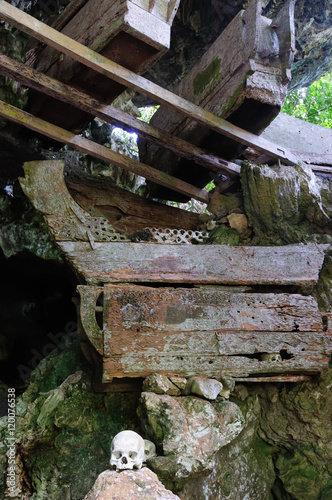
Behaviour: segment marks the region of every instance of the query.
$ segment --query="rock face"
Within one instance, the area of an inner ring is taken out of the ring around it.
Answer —
[[[326,500],[332,496],[332,431],[331,426],[332,400],[330,391],[332,376],[332,371],[326,380],[319,383],[313,382],[298,384],[290,388],[286,387],[279,390],[274,386],[270,386],[264,391],[260,391],[262,410],[262,418],[260,423],[259,436],[267,443],[278,451],[275,462],[275,466],[279,472],[278,479],[275,486],[276,490],[284,489],[291,498],[302,500],[310,499],[315,500],[322,499]]]
[[[164,500],[175,500],[180,498],[166,489],[158,479],[157,475],[147,468],[142,468],[141,470],[116,472],[107,470],[101,473],[98,477],[92,489],[84,498],[84,500],[100,500],[123,499],[127,498],[131,500],[153,500],[157,499]]]
[[[24,394],[16,400],[16,443],[18,500],[29,498],[34,493],[34,498],[64,499],[81,500],[91,488],[97,476],[109,466],[111,440],[116,434],[125,427],[138,430],[138,422],[135,412],[137,405],[137,397],[134,393],[128,394],[115,394],[95,393],[91,386],[92,374],[91,369],[84,358],[75,339],[64,339],[58,349],[40,363],[32,375],[30,385]],[[6,458],[7,418],[3,417],[0,421],[0,497],[4,499]]]
[[[139,410],[139,414],[142,420],[145,431],[150,439],[156,444],[158,449],[163,450],[163,455],[150,460],[149,463],[167,485],[174,482],[178,485],[189,478],[205,475],[212,470],[218,450],[232,441],[243,430],[244,420],[240,409],[236,404],[226,401],[213,404],[205,400],[193,396],[175,397],[150,393],[142,393]]]
[[[310,241],[310,236],[317,233],[322,235],[321,242],[330,243],[332,232],[331,228],[332,212],[332,196],[329,182],[320,179],[312,173],[311,169],[303,166],[294,167],[282,166],[273,168],[255,165],[245,161],[241,169],[241,181],[243,190],[245,211],[254,232],[259,239],[260,244],[289,244]]]

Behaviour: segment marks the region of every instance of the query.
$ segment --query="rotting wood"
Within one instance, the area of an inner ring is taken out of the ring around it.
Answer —
[[[201,222],[198,214],[167,206],[148,200],[123,189],[109,184],[105,180],[86,178],[81,174],[74,182],[72,178],[65,183],[63,170],[64,162],[60,160],[45,160],[24,163],[25,177],[19,179],[23,190],[37,210],[46,216],[48,221],[61,218],[71,222],[71,233],[84,230],[84,223],[90,216],[107,219],[115,230],[124,233],[131,233],[149,226],[152,222],[159,227],[172,228],[183,228],[189,230],[197,230]]]
[[[253,383],[257,382],[262,383],[266,382],[271,383],[281,383],[285,382],[290,383],[296,383],[310,381],[313,377],[306,375],[283,375],[281,376],[277,376],[263,377],[265,376],[257,377],[234,377],[234,381],[236,382],[249,383]]]
[[[174,356],[137,355],[130,353],[121,357],[103,358],[103,382],[107,382],[112,377],[145,377],[155,372],[171,376],[194,376],[198,374],[209,377],[218,378],[225,376],[244,377],[261,374],[265,376],[269,373],[278,374],[308,374],[317,375],[321,372],[325,376],[328,365],[328,359],[324,353],[312,353],[279,362],[273,362],[261,361],[243,356],[219,356],[215,357],[207,355],[186,356],[181,354]]]
[[[173,16],[167,12],[169,4],[166,0],[158,0],[152,13],[144,0],[88,0],[84,2],[77,2],[71,7],[72,2],[55,23],[54,28],[110,59],[137,73],[142,73],[156,62],[166,51],[169,47],[170,41],[170,26]],[[116,83],[90,69],[85,68],[68,56],[64,56],[52,48],[47,47],[40,51],[39,45],[39,51],[36,55],[36,68],[40,71],[56,77],[60,81],[70,82],[74,85],[103,100],[110,102],[124,90],[123,86]],[[80,109],[65,106],[51,98],[43,96],[33,91],[29,95],[29,109],[33,114],[72,131],[79,132],[91,119],[93,115],[85,113]],[[179,2],[175,0],[174,12]]]
[[[176,94],[214,114],[240,127],[256,134],[260,134],[278,114],[286,96],[295,45],[294,28],[294,1],[287,2],[273,21],[261,15],[262,5],[260,1],[252,0],[246,10],[239,12],[174,90]],[[152,118],[151,122],[156,126],[191,142],[227,159],[239,158],[243,149],[239,143],[220,136],[209,129],[194,122],[189,122],[184,116],[162,106]],[[177,159],[171,152],[165,153],[153,144],[148,144],[140,140],[139,145],[142,160],[155,167],[199,186],[203,186],[210,180],[207,173],[193,164],[190,160]],[[151,184],[150,189],[151,197],[181,201],[186,199],[159,186]]]
[[[322,318],[314,298],[293,294],[253,293],[237,287],[200,287],[192,289],[184,288],[156,288],[133,285],[109,285],[102,287],[79,286],[78,290],[82,298],[82,323],[84,317],[94,318],[97,293],[103,290],[103,381],[107,382],[115,377],[145,377],[154,372],[172,375],[190,376],[199,374],[217,378],[227,374],[236,377],[243,377],[263,375],[293,376],[319,373],[325,377],[328,367],[328,359],[325,352]],[[268,353],[280,355],[280,361],[266,361],[262,355]],[[90,293],[94,296],[89,300]]]
[[[313,244],[275,247],[233,247],[221,245],[188,245],[184,248],[180,245],[162,245],[151,243],[142,244],[132,243],[96,243],[96,249],[92,252],[89,244],[82,242],[57,242],[73,266],[88,284],[95,285],[110,282],[146,282],[220,284],[271,285],[294,285],[302,287],[312,288],[318,280],[318,276],[323,263],[326,246],[318,246]]]
[[[116,231],[133,234],[136,230],[141,230],[154,224],[157,228],[180,228],[188,230],[198,230],[202,223],[198,214],[162,204],[147,199],[115,186],[108,185],[103,188],[100,184],[86,184],[84,180],[74,182],[65,180],[70,193],[74,199],[82,208],[93,216],[106,218]]]
[[[164,131],[160,130],[117,109],[91,97],[91,96],[28,67],[4,55],[0,55],[0,73],[5,76],[43,93],[76,107],[101,119],[114,125],[121,127],[130,132],[134,129],[140,136],[152,141],[171,150],[175,153],[217,173],[224,170],[232,174],[240,174],[240,166],[232,162],[227,161],[210,154],[206,151]]]
[[[99,54],[51,28],[2,0],[0,0],[0,18],[19,29],[64,53],[100,73],[157,101],[181,112],[190,118],[199,122],[217,132],[248,146],[252,146],[290,165],[297,164],[297,158],[285,148],[280,147],[262,138],[244,130],[220,118],[192,103],[172,93],[117,64]]]
[[[124,343],[136,342],[137,330],[147,336],[152,333],[152,350],[163,352],[168,349],[172,350],[177,341],[176,335],[169,340],[171,345],[167,346],[168,336],[174,333],[196,332],[200,335],[212,330],[214,337],[214,345],[218,347],[220,354],[230,354],[224,344],[223,332],[237,330],[255,332],[290,332],[323,332],[323,327],[321,315],[318,310],[316,301],[310,296],[305,297],[297,294],[267,293],[240,293],[234,290],[228,291],[223,287],[198,287],[193,289],[181,288],[156,288],[133,285],[108,285],[104,287],[105,302],[104,313],[105,337],[109,331],[111,336],[115,333],[126,332]],[[184,350],[199,348],[185,344],[190,341],[190,334],[187,340],[179,335],[178,340],[184,343]],[[134,346],[130,351],[140,352]],[[119,348],[120,338],[116,343]]]
[[[127,156],[118,153],[82,137],[49,123],[26,112],[0,101],[0,116],[1,116],[46,136],[68,145],[80,151],[91,155],[102,160],[149,179],[183,193],[204,203],[209,203],[209,197],[207,192],[148,166]]]

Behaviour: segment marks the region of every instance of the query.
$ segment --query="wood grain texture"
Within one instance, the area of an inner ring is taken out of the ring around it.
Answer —
[[[113,282],[152,282],[177,283],[267,285],[293,285],[311,287],[317,282],[319,273],[323,263],[325,246],[319,246],[312,244],[275,247],[232,247],[221,245],[174,245],[147,243],[96,243],[96,249],[92,251],[88,243],[80,242],[59,242],[59,245],[73,266],[85,280],[87,284],[96,285]]]
[[[0,100],[0,116],[4,117],[34,131],[68,145],[73,148],[80,151],[91,155],[102,160],[149,179],[178,191],[205,203],[209,203],[209,197],[207,191],[198,188],[164,173],[150,167],[128,156],[122,155],[104,146],[102,146],[81,136],[76,135],[70,132],[34,116],[26,112],[12,106]]]
[[[81,62],[93,70],[139,92],[183,113],[190,118],[198,121],[216,131],[245,145],[254,147],[288,164],[293,165],[297,163],[297,158],[285,148],[281,149],[273,143],[244,130],[218,117],[194,104],[147,80],[120,65],[113,62],[85,46],[40,22],[27,14],[8,4],[4,0],[0,0],[0,18],[28,34],[70,56],[77,61]]]
[[[156,62],[159,57],[164,54],[169,47],[170,41],[170,24],[167,11],[168,3],[163,0],[158,0],[153,13],[144,8],[144,3],[139,1],[133,2],[129,0],[89,0],[71,3],[56,21],[54,28],[82,44],[137,73],[141,74]],[[37,54],[36,67],[39,71],[55,77],[60,81],[69,82],[95,96],[110,102],[114,99],[124,90],[123,86],[111,81],[96,72],[83,67],[80,63],[50,47],[46,47]],[[68,129],[78,132],[90,121],[93,114],[71,107],[69,112],[65,105],[38,93],[31,91],[29,100],[30,111],[44,119]]]
[[[323,325],[321,315],[318,310],[316,301],[311,297],[306,297],[296,294],[270,293],[240,293],[236,290],[230,291],[222,287],[207,287],[190,289],[186,288],[155,288],[133,285],[108,285],[104,287],[106,304],[105,316],[104,320],[105,334],[113,332],[125,333],[126,340],[130,338],[134,341],[137,336],[137,332],[157,336],[157,332],[161,333],[156,340],[162,350],[168,335],[175,333],[196,332],[204,337],[204,332],[212,331],[221,351],[226,348],[223,332],[233,330],[257,332],[323,332]],[[176,341],[176,337],[171,339],[171,344]],[[249,343],[251,338],[249,334]]]
[[[103,289],[103,352],[103,378],[103,382],[120,377],[145,377],[154,372],[182,376],[202,375],[218,378],[224,375],[243,377],[263,375],[295,376],[320,373],[325,377],[328,367],[328,360],[325,349],[322,317],[313,298],[294,294],[274,293],[253,293],[242,287],[159,288],[133,285],[107,285],[103,287],[79,286],[81,298],[92,296],[92,302],[83,300],[81,317],[93,318],[97,294]],[[263,354],[279,354],[279,361],[266,361]],[[90,327],[93,345],[96,340],[95,329]]]
[[[0,73],[5,76],[54,98],[73,106],[116,126],[120,126],[130,132],[134,130],[141,136],[171,150],[177,154],[193,161],[215,172],[220,172],[224,170],[228,172],[236,175],[240,173],[240,166],[232,162],[227,161],[210,154],[206,151],[164,131],[158,129],[94,98],[87,94],[28,67],[4,55],[0,55]]]
[[[324,353],[311,352],[305,355],[278,362],[261,361],[243,356],[213,356],[204,354],[192,356],[159,356],[130,353],[121,357],[103,358],[103,381],[107,382],[114,377],[145,377],[155,372],[164,374],[168,376],[184,376],[188,377],[198,375],[215,378],[220,378],[224,376],[245,377],[262,374],[310,374],[315,375],[321,373],[325,374],[328,367],[328,359]]]

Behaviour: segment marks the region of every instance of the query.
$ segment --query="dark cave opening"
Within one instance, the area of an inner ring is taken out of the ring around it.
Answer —
[[[71,299],[75,294],[76,278],[67,266],[56,261],[47,261],[32,254],[26,250],[8,259],[1,252],[0,257],[1,278],[0,299],[0,380],[9,386],[16,388],[17,392],[23,391],[28,383],[30,373],[52,350],[61,345],[61,340],[64,335],[76,335],[76,309]]]

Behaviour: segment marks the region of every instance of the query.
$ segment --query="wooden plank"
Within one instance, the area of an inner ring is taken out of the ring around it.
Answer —
[[[140,342],[144,346],[143,334],[149,349],[162,353],[176,350],[178,345],[184,345],[184,351],[197,348],[190,343],[199,345],[198,338],[201,337],[205,345],[204,333],[212,332],[211,341],[205,344],[217,348],[220,354],[236,353],[241,346],[232,346],[232,331],[237,330],[245,332],[289,332],[290,342],[292,338],[292,332],[323,332],[322,318],[314,298],[310,296],[305,297],[297,294],[269,293],[240,293],[236,290],[229,291],[222,287],[184,288],[156,288],[133,285],[109,285],[104,287],[104,338],[106,345],[110,344],[107,339],[115,337],[110,352],[114,349],[120,349],[120,344],[126,344],[130,352],[140,352],[144,347],[139,348]],[[246,345],[244,335],[240,340],[245,353],[256,352]],[[230,351],[225,344],[227,340],[226,331],[230,332]],[[255,343],[255,336],[249,334],[247,343]],[[192,336],[193,332],[197,333],[196,338]],[[191,333],[186,337],[185,332]],[[295,341],[299,340],[295,334]],[[124,335],[123,342],[120,336]]]
[[[105,217],[117,232],[125,232],[133,234],[136,230],[141,230],[152,225],[152,224],[159,228],[180,228],[188,230],[198,230],[202,223],[197,213],[190,212],[149,200],[123,189],[110,185],[105,186],[105,179],[99,179],[93,184],[90,177],[90,185],[87,179],[82,179],[81,182],[73,182],[67,178],[66,183],[70,193],[73,198],[82,208],[93,216],[98,216]]]
[[[141,136],[155,143],[165,147],[177,154],[193,161],[204,167],[217,172],[226,171],[233,174],[240,174],[240,166],[217,157],[200,148],[152,126],[98,100],[93,98],[87,94],[56,80],[22,64],[4,55],[0,55],[0,73],[5,76],[13,79],[37,91],[43,92],[49,96],[60,100],[68,104],[76,107],[109,123],[121,127],[130,132],[134,130]]]
[[[103,382],[106,382],[114,377],[145,377],[155,372],[164,374],[168,376],[183,376],[188,377],[198,375],[216,378],[224,376],[241,377],[247,377],[250,375],[265,375],[269,373],[278,374],[299,374],[303,375],[310,374],[317,374],[321,372],[325,373],[328,366],[328,359],[324,354],[318,353],[308,353],[304,356],[295,357],[291,359],[273,363],[273,367],[271,367],[271,362],[261,361],[243,356],[221,356],[215,357],[207,355],[196,355],[191,357],[180,354],[176,356],[167,356],[163,358],[159,356],[151,355],[148,356],[130,353],[121,357],[103,358]]]
[[[2,0],[0,0],[0,18],[19,29],[57,49],[94,70],[157,101],[181,112],[190,118],[198,121],[216,131],[247,146],[253,146],[261,151],[269,154],[273,157],[281,159],[284,163],[292,165],[297,164],[297,158],[287,150],[231,124],[194,104],[172,93],[117,64],[112,62],[108,59],[51,28]]]
[[[234,381],[236,382],[249,383],[253,383],[257,382],[262,383],[266,382],[273,383],[281,383],[285,382],[292,383],[306,382],[311,380],[313,377],[306,375],[283,375],[281,376],[270,376],[266,377],[262,376],[258,377],[234,377]]]
[[[122,155],[82,137],[49,123],[26,112],[0,101],[0,116],[10,120],[53,139],[68,145],[80,151],[91,155],[104,161],[108,162],[165,186],[173,189],[205,203],[209,201],[208,193],[173,177],[148,166],[127,156]]]
[[[169,47],[170,39],[170,26],[167,18],[165,0],[158,0],[157,4],[160,8],[152,14],[139,3],[134,3],[130,0],[89,0],[83,3],[79,2],[71,6],[71,11],[67,13],[67,9],[57,21],[55,28],[84,45],[136,73],[142,73],[154,64],[156,60],[164,54]],[[35,53],[36,63],[36,69],[55,77],[61,81],[70,82],[75,86],[106,102],[110,102],[123,92],[124,87],[102,75],[85,67],[71,58],[60,53],[53,48],[47,47],[41,50],[38,46],[39,52]],[[29,95],[29,111],[33,114],[72,131],[79,132],[91,121],[93,115],[88,114],[77,108],[69,108],[55,100],[32,91]]]
[[[270,332],[262,331],[249,333],[245,330],[229,331],[218,330],[218,332],[208,330],[194,331],[184,331],[180,328],[177,332],[170,328],[160,331],[147,330],[141,327],[139,332],[115,328],[104,332],[104,357],[122,356],[130,353],[160,356],[169,356],[183,355],[197,356],[201,354],[215,356],[254,355],[251,357],[261,360],[261,355],[266,353],[270,354],[284,352],[285,357],[304,356],[313,352],[324,353],[323,333],[303,332],[298,333],[289,331],[277,332]]]
[[[57,18],[54,22],[53,21],[52,27],[58,31],[61,31],[62,29],[74,16],[88,1],[89,0],[71,0],[71,2],[66,6],[64,10]]]
[[[271,20],[261,15],[262,6],[260,2],[249,2],[247,9],[238,13],[174,90],[176,94],[214,114],[252,133],[260,134],[278,114],[286,96],[288,80],[284,77],[291,66],[292,47],[291,36],[294,23],[291,19],[294,3],[284,6],[281,11],[285,13],[285,19],[281,22],[272,21],[278,29],[270,30]],[[195,122],[191,122],[182,115],[162,106],[152,118],[151,123],[156,126],[191,142],[227,159],[239,158],[243,149],[239,143],[217,134]],[[141,160],[150,165],[193,184],[202,187],[210,180],[206,172],[196,166],[189,160],[176,159],[173,154],[164,151],[154,145],[139,141]],[[158,186],[149,184],[150,194],[154,198],[186,202],[185,198]],[[262,56],[271,42],[271,37],[278,46],[278,56],[271,58]]]
[[[89,244],[81,242],[60,242],[59,245],[69,260],[89,285],[113,282],[147,282],[184,283],[258,285],[292,285],[313,287],[317,281],[324,257],[325,246],[318,246],[314,244],[273,247],[232,247],[221,245],[189,245],[188,246],[146,243],[96,243],[96,248],[93,252]]]
[[[110,184],[104,179],[93,179],[89,176],[85,176],[81,173],[79,178],[75,177],[75,182],[69,182],[65,183],[64,176],[64,162],[60,160],[45,160],[41,161],[26,162],[23,166],[26,177],[19,178],[21,187],[36,209],[46,215],[49,221],[51,217],[71,221],[71,227],[68,235],[74,235],[76,230],[82,232],[84,222],[92,217],[99,217],[109,221],[113,228],[120,232],[133,233],[138,230],[145,228],[153,223],[159,227],[170,228],[183,228],[189,230],[197,230],[201,222],[198,214],[157,203]],[[67,188],[69,184],[69,192]]]

